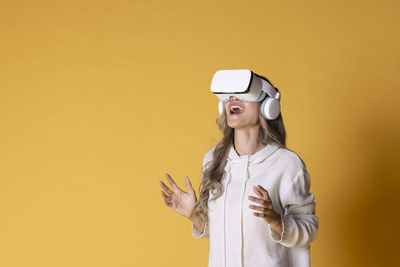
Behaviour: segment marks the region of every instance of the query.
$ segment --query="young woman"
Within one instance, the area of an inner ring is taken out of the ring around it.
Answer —
[[[281,113],[276,119],[267,120],[260,111],[261,102],[246,102],[235,96],[224,104],[224,111],[217,119],[217,123],[223,134],[222,139],[207,152],[203,160],[202,180],[198,202],[194,190],[188,177],[184,177],[188,192],[178,187],[169,174],[165,175],[172,189],[159,180],[160,186],[165,190],[160,192],[166,205],[187,218],[192,222],[192,234],[194,238],[209,238],[210,246],[208,267],[257,267],[310,266],[310,244],[317,236],[319,221],[315,214],[314,195],[310,193],[310,176],[302,159],[294,152],[288,149],[285,143],[286,135]],[[233,113],[234,108],[241,109],[240,113]],[[264,76],[258,76],[269,82]]]

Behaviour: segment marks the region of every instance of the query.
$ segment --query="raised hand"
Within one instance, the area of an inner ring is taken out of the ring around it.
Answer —
[[[282,231],[281,219],[281,215],[273,209],[272,202],[269,195],[268,191],[265,189],[260,185],[253,187],[254,192],[260,197],[258,198],[253,196],[249,196],[248,199],[257,203],[262,205],[261,206],[251,205],[250,204],[249,208],[256,210],[261,212],[254,212],[253,214],[258,217],[262,217],[273,229],[279,233],[283,232]]]
[[[173,190],[172,190],[166,185],[161,181],[159,181],[160,186],[165,190],[160,192],[164,199],[164,202],[166,206],[170,207],[181,215],[186,216],[184,217],[190,218],[193,212],[194,207],[197,201],[196,194],[192,186],[188,176],[185,177],[185,183],[188,190],[187,192],[184,191],[176,185],[175,181],[171,177],[167,172],[165,175],[167,179]]]

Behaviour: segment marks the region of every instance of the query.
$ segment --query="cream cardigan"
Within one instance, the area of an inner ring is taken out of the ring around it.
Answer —
[[[192,234],[194,238],[208,238],[210,242],[209,259],[208,267],[301,267],[310,266],[310,244],[317,236],[319,221],[315,214],[314,194],[309,193],[310,183],[310,176],[307,171],[305,165],[297,154],[287,149],[270,144],[254,154],[239,156],[231,144],[222,182],[223,186],[223,194],[214,201],[210,200],[213,195],[211,191],[208,203],[208,219],[202,233],[192,223]],[[253,215],[256,210],[250,209],[248,205],[261,205],[248,199],[249,195],[258,197],[253,190],[254,185],[262,185],[268,192],[272,201],[273,208],[281,214],[283,230],[281,235],[272,230],[263,218]],[[206,154],[203,160],[203,171],[212,158],[214,146]]]

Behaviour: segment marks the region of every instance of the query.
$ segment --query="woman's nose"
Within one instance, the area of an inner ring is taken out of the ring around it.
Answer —
[[[235,96],[231,96],[230,99],[232,101],[239,101],[240,99],[239,98]]]

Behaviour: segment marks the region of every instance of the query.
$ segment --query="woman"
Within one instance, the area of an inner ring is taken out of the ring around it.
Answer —
[[[188,177],[184,177],[188,191],[186,192],[179,188],[169,174],[165,175],[172,189],[159,180],[160,185],[165,191],[161,191],[165,204],[192,221],[192,234],[194,238],[210,238],[209,267],[213,267],[310,266],[310,243],[316,238],[319,222],[315,214],[314,194],[309,193],[310,177],[302,160],[296,153],[286,147],[285,141],[286,135],[281,113],[273,120],[266,119],[261,111],[261,102],[246,102],[233,95],[224,105],[224,111],[217,119],[217,123],[223,134],[222,139],[207,152],[203,160],[202,180],[199,201]],[[240,113],[231,113],[235,107],[242,109]],[[257,76],[270,83],[264,76]]]

